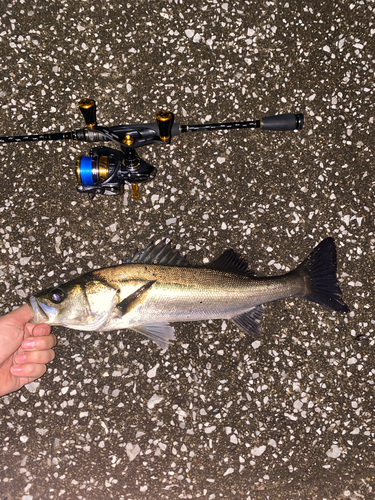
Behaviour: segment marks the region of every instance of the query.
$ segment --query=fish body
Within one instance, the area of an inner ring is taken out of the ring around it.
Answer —
[[[129,263],[87,273],[73,280],[30,297],[29,304],[33,311],[35,322],[46,322],[52,325],[62,325],[74,329],[92,331],[107,331],[123,329],[130,329],[140,332],[153,340],[164,350],[174,338],[174,330],[169,323],[213,319],[230,319],[245,333],[259,334],[262,316],[262,304],[290,297],[302,297],[338,311],[347,312],[348,308],[343,300],[336,276],[336,250],[333,238],[325,238],[296,269],[282,276],[270,277],[256,277],[248,268],[248,263],[232,250],[227,250],[217,259],[206,266],[192,267],[179,252],[164,240],[157,244],[150,244],[142,254],[137,252]]]

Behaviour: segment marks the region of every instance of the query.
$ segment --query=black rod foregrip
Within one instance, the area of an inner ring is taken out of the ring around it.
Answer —
[[[286,114],[282,114],[271,116],[265,117],[260,120],[260,128],[264,130],[281,131],[302,130],[304,122],[304,117],[302,113],[296,114],[288,113]]]
[[[265,130],[283,131],[296,130],[301,130],[303,126],[304,120],[303,114],[295,114],[289,113],[287,114],[283,114],[266,117],[260,120],[247,121],[243,122],[232,122],[214,123],[191,125],[181,125],[181,132],[207,131],[224,130],[251,128],[259,128]]]

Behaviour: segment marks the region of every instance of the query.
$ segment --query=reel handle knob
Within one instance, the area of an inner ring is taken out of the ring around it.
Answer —
[[[139,199],[139,194],[138,183],[133,183],[132,186],[132,193],[133,199]]]
[[[85,121],[87,128],[92,129],[97,125],[96,118],[96,105],[94,100],[87,98],[82,98],[79,103],[79,107],[81,111]]]
[[[156,118],[157,123],[159,128],[159,135],[160,139],[164,142],[168,142],[170,140],[172,127],[174,118],[172,113],[170,111],[162,110],[157,113]]]

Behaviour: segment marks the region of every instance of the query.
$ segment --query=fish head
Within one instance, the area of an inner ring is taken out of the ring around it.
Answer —
[[[67,283],[45,290],[30,297],[27,302],[34,315],[33,323],[47,323],[51,325],[61,325],[75,329],[91,330],[94,331],[99,329],[105,322],[114,309],[119,300],[116,289],[101,282],[83,277],[80,277]]]
[[[34,315],[34,323],[47,323],[53,325],[63,325],[72,324],[76,325],[83,324],[87,316],[87,302],[84,291],[79,283],[70,282],[53,288],[50,288],[34,295],[28,299],[28,304]]]

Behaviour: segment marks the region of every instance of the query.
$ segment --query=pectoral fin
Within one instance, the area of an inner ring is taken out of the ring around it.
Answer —
[[[149,281],[144,285],[121,301],[121,302],[117,304],[116,309],[117,316],[121,317],[125,315],[135,304],[146,291],[151,288],[155,281]]]
[[[237,327],[241,329],[244,333],[252,335],[257,335],[257,336],[261,335],[261,324],[263,313],[263,309],[262,305],[255,307],[244,313],[235,317],[231,318],[231,321],[236,324]]]
[[[167,350],[171,342],[175,340],[174,328],[167,323],[155,323],[153,324],[145,324],[133,326],[132,325],[131,329],[149,338],[155,342],[162,350]]]

